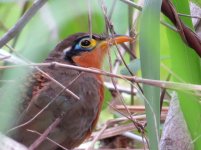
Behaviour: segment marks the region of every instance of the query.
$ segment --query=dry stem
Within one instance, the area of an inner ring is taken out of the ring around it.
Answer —
[[[99,69],[91,68],[86,68],[78,66],[70,65],[57,62],[52,62],[50,63],[33,63],[21,65],[14,65],[4,66],[0,66],[0,70],[7,69],[9,69],[23,67],[44,66],[49,67],[53,66],[56,67],[60,67],[77,70],[81,71],[86,72],[108,76],[117,78],[121,79],[145,84],[162,88],[172,89],[177,90],[181,90],[185,91],[186,90],[188,91],[201,92],[201,85],[193,84],[182,83],[166,81],[159,80],[155,80],[142,78],[135,76],[128,76],[115,74],[104,71]]]

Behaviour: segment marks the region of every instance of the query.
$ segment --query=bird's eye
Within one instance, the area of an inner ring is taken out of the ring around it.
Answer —
[[[83,48],[87,49],[91,49],[95,47],[96,45],[96,40],[87,38],[85,38],[80,41],[80,46]]]
[[[81,42],[81,46],[86,47],[90,46],[91,42],[88,40],[84,40],[82,41]]]

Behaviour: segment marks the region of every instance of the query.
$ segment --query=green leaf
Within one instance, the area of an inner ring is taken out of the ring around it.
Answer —
[[[128,65],[129,70],[134,74],[138,74],[137,73],[141,68],[140,59],[135,59],[131,61]],[[131,75],[127,68],[125,67],[122,69],[121,69],[120,73],[124,75]]]
[[[160,80],[160,26],[160,15],[161,1],[159,0],[158,1],[154,0],[145,0],[145,4],[142,13],[142,15],[140,27],[140,38],[139,40],[140,54],[142,73],[142,77],[144,78]],[[147,119],[147,127],[148,131],[149,145],[151,150],[155,150],[159,149],[159,138],[160,116],[160,89],[158,88],[146,85],[143,85],[144,94],[147,100],[146,102],[145,100],[145,104]]]
[[[104,90],[104,100],[102,108],[102,110],[106,109],[108,107],[108,103],[112,100],[112,96],[111,93],[108,88],[105,87]]]
[[[166,28],[162,28],[162,30],[166,31],[166,35],[169,43],[171,43],[165,48],[168,48],[170,52],[172,68],[173,73],[177,75],[180,78],[187,83],[200,84],[201,84],[201,76],[200,59],[196,53],[184,43],[179,34],[170,30]],[[184,91],[178,91],[178,96],[180,101],[180,105],[190,132],[193,140],[197,138],[194,142],[195,149],[200,149],[201,145],[201,139],[199,138],[201,134],[201,125],[200,127],[201,120],[200,115],[201,117],[201,105],[199,102],[199,98]],[[190,14],[188,0],[178,1],[175,0],[174,3],[178,12],[184,13],[186,14]],[[190,19],[186,18],[182,18],[182,20],[187,26],[192,28],[192,24]],[[178,82],[182,82],[178,80],[173,75],[173,80]]]

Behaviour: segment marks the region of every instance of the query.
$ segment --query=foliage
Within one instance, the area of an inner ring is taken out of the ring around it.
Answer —
[[[160,13],[160,9],[161,1],[145,0],[145,5],[141,14],[133,23],[128,5],[120,1],[103,1],[107,9],[107,15],[111,15],[111,21],[115,31],[119,34],[127,34],[131,30],[129,27],[132,22],[137,34],[134,45],[134,52],[138,58],[134,60],[127,52],[122,56],[130,71],[126,67],[123,62],[115,73],[124,75],[131,76],[130,70],[133,74],[146,79],[165,80],[168,75],[171,74],[171,81],[183,83],[201,84],[201,77],[200,59],[198,55],[183,41],[178,33],[163,25],[159,24],[159,18],[172,26],[174,25],[168,19]],[[53,0],[49,0],[47,4],[38,12],[18,35],[7,44],[14,48],[14,54],[22,58],[34,62],[42,62],[48,55],[58,42],[70,35],[77,32],[89,32],[88,17],[88,6],[86,1],[61,0],[57,1]],[[158,87],[142,84],[144,92],[142,95],[136,85],[132,86],[128,81],[115,79],[118,85],[128,88],[133,88],[138,92],[134,97],[134,105],[132,105],[133,94],[123,94],[123,98],[126,105],[134,106],[145,103],[146,109],[146,113],[148,124],[147,129],[150,149],[157,150],[159,145],[158,136],[159,138],[160,117],[159,106],[160,90]],[[17,101],[19,94],[17,85],[11,85],[2,81],[13,79],[18,81],[17,84],[18,85],[25,81],[18,80],[24,75],[24,70],[13,69],[13,70],[2,70],[0,72],[0,93],[5,91],[5,95],[0,97],[0,123],[0,127],[1,131],[6,131],[11,123],[13,118],[18,114],[13,111],[17,108]],[[177,91],[181,107],[183,113],[193,140],[197,138],[194,143],[197,150],[201,146],[201,139],[197,137],[201,135],[200,121],[201,112],[199,98],[194,93],[180,89]],[[32,6],[33,1],[29,1],[23,2],[19,1],[15,2],[11,1],[3,2],[0,1],[0,38],[18,21],[22,14],[24,9],[27,10]],[[101,7],[101,0],[97,1],[91,1],[92,11],[92,25],[93,33],[101,34],[105,32],[106,28],[103,11]],[[103,112],[101,117],[100,123],[104,123],[105,120],[118,118],[126,114],[125,111],[122,113],[108,111],[111,99],[118,99],[117,106],[120,102],[121,97],[117,96],[113,90],[107,88],[105,91],[105,102],[103,105]],[[173,0],[176,9],[179,13],[190,14],[188,0],[180,1]],[[112,48],[111,53],[112,63],[115,64],[119,57],[116,48]],[[193,26],[190,18],[182,17],[182,21],[193,30]],[[108,64],[108,58],[105,58],[104,69],[109,72],[110,68]],[[104,77],[104,81],[111,82],[110,77]],[[5,46],[2,48],[7,51],[11,51]],[[167,95],[171,94],[172,90],[168,90]],[[196,4],[197,2],[200,6],[200,2],[195,0]],[[114,11],[111,11],[114,4]],[[133,11],[136,8],[132,7]],[[4,63],[0,62],[2,66]]]

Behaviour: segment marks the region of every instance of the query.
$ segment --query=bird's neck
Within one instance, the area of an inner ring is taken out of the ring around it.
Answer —
[[[103,65],[104,58],[107,53],[108,49],[107,51],[107,48],[97,48],[91,52],[87,52],[83,53],[79,56],[75,56],[72,58],[75,63],[76,64],[82,67],[90,68],[94,68],[101,69],[102,67],[102,63]]]
[[[76,65],[83,67],[90,68],[92,68],[101,69],[103,64],[104,59],[108,51],[108,47],[99,47],[101,48],[96,48],[96,49],[90,52],[87,52],[83,53],[79,56],[74,56],[72,59]],[[101,75],[96,75],[97,80],[98,80],[101,85],[101,91],[100,91],[103,95],[104,91],[103,84],[103,80]],[[101,102],[103,99],[104,98],[101,98]]]

